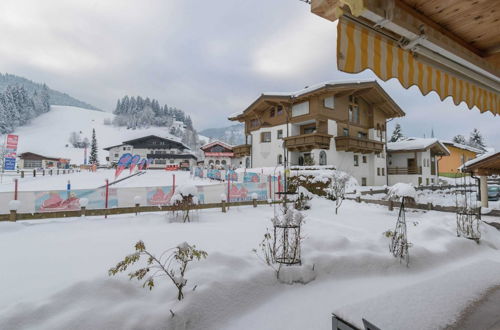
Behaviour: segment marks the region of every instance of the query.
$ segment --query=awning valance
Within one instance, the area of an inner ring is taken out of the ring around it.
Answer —
[[[498,92],[463,72],[451,70],[449,66],[443,65],[433,58],[414,53],[410,50],[403,49],[395,39],[359,22],[352,20],[346,16],[341,16],[338,22],[337,53],[337,64],[339,70],[350,73],[358,73],[368,69],[372,70],[376,75],[385,81],[392,78],[397,78],[404,87],[408,88],[414,85],[418,86],[424,95],[434,90],[442,100],[450,96],[456,105],[464,101],[470,109],[475,105],[481,112],[490,111],[495,114],[500,114],[500,97]]]

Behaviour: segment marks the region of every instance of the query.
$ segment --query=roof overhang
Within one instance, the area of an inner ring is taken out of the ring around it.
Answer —
[[[489,155],[485,155],[481,156],[477,159],[474,159],[467,162],[461,168],[462,172],[466,172],[473,173],[477,175],[500,175],[500,152]]]
[[[490,111],[494,114],[500,114],[500,33],[498,33],[500,14],[495,1],[481,0],[476,1],[460,0],[450,1],[426,0],[311,0],[311,12],[332,21],[339,19],[337,46],[337,63],[339,70],[351,73],[357,73],[369,68],[382,79],[386,80],[396,77],[406,89],[416,84],[424,95],[434,90],[443,99],[451,95],[455,104],[465,102],[469,108],[476,106],[483,112]]]

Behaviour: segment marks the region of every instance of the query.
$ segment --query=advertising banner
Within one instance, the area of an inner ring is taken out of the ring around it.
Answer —
[[[37,192],[35,199],[35,212],[48,212],[65,211],[78,210],[81,208],[80,203],[80,198],[87,198],[88,202],[87,209],[101,209],[105,208],[105,189],[85,189],[81,190],[74,190],[69,192],[65,190],[60,190],[44,192]],[[108,206],[110,208],[118,206],[118,202],[116,189],[109,189]]]
[[[15,170],[16,159],[17,155],[18,137],[17,135],[9,134],[8,133],[6,140],[5,146],[4,163],[4,169],[7,170]]]
[[[116,170],[115,173],[115,178],[117,178],[126,167],[131,163],[133,156],[129,153],[124,153],[120,158],[117,164]]]
[[[140,155],[134,155],[131,160],[130,163],[130,173],[132,173],[132,172],[135,167],[139,162],[141,158]]]

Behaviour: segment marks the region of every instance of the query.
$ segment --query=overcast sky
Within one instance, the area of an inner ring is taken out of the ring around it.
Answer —
[[[117,99],[126,94],[147,96],[184,110],[192,116],[196,129],[225,126],[229,123],[226,119],[229,114],[242,110],[263,92],[296,90],[325,80],[376,78],[370,71],[355,75],[347,75],[336,70],[335,48],[336,44],[336,25],[310,13],[309,6],[298,0],[204,0],[134,1],[120,0],[80,1],[50,0],[38,1],[1,0],[0,5],[0,71],[19,75],[48,85],[107,111],[112,111]],[[500,149],[500,118],[487,114],[480,114],[477,109],[468,110],[464,105],[456,106],[448,99],[442,103],[434,92],[424,97],[415,87],[405,90],[397,81],[393,80],[382,85],[408,115],[399,121],[406,136],[429,136],[432,128],[438,138],[448,139],[457,134],[467,135],[475,126],[481,130],[488,144]]]

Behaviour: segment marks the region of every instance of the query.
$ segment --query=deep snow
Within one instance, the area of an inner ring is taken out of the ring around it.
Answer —
[[[420,211],[407,213],[408,236],[413,245],[410,249],[410,268],[401,263],[388,252],[389,240],[381,234],[394,227],[398,210],[391,212],[383,207],[345,201],[337,216],[332,214],[333,202],[314,197],[311,210],[305,212],[306,222],[303,226],[303,271],[311,272],[313,264],[316,279],[310,283],[289,285],[277,282],[271,269],[263,264],[251,250],[257,247],[270,223],[274,207],[231,207],[227,214],[215,209],[200,211],[197,223],[169,223],[167,215],[159,213],[134,216],[111,216],[106,221],[103,217],[0,223],[0,293],[0,329],[322,329],[331,329],[330,314],[335,312],[358,324],[364,316],[383,329],[435,329],[453,323],[461,311],[490,287],[500,284],[500,231],[483,224],[481,244],[456,236],[454,214]],[[185,300],[177,303],[174,287],[166,281],[160,282],[151,292],[125,275],[109,278],[106,271],[127,254],[133,252],[133,244],[142,239],[148,248],[157,254],[184,241],[208,252],[208,259],[191,264],[186,276],[188,283]],[[171,319],[169,309],[176,313]]]

